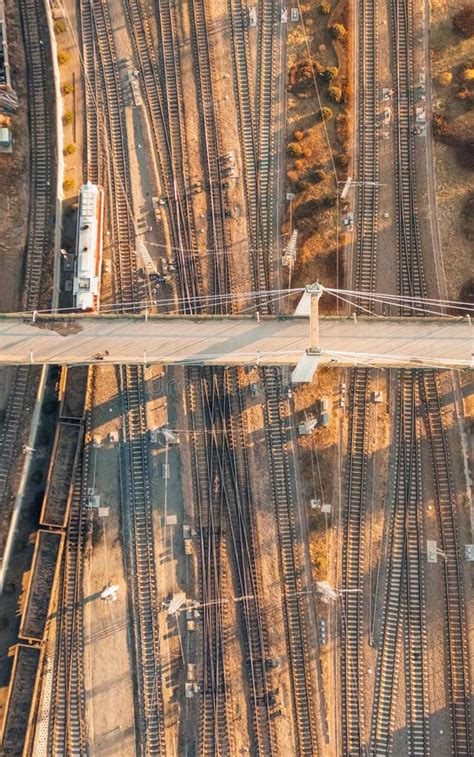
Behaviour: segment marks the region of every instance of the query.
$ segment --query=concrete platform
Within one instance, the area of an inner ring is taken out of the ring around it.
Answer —
[[[239,364],[280,364],[295,365],[304,354],[309,342],[309,319],[304,317],[263,317],[258,323],[254,317],[186,316],[150,316],[146,321],[143,316],[93,315],[38,316],[36,321],[7,315],[0,315],[0,364],[67,364],[88,363],[136,364],[142,363],[230,365]],[[472,328],[466,319],[394,318],[359,318],[356,323],[348,318],[320,318],[320,341],[322,353],[317,364],[398,366],[402,365],[465,368],[472,365]]]

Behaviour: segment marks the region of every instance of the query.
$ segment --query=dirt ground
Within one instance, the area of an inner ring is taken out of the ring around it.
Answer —
[[[287,184],[286,191],[295,195],[295,199],[288,202],[288,210],[282,232],[290,236],[293,229],[298,228],[298,249],[295,269],[291,277],[291,284],[299,286],[319,278],[328,287],[344,281],[345,245],[350,243],[350,235],[345,235],[340,225],[342,218],[337,198],[337,182],[346,179],[349,156],[351,87],[347,53],[350,48],[350,28],[343,43],[333,40],[328,25],[343,22],[348,28],[348,11],[345,1],[333,6],[330,15],[323,15],[318,11],[319,3],[308,2],[300,5],[303,12],[300,24],[290,27],[288,37],[288,120],[288,139]],[[339,103],[332,101],[328,92],[330,86],[340,88],[343,100]],[[336,76],[329,82],[320,75],[333,66],[337,70]],[[320,114],[320,107],[329,107],[333,115],[329,120],[323,121]],[[322,304],[322,310],[329,312],[334,308],[334,302],[328,300]],[[309,63],[309,54],[313,61],[313,76],[310,65],[302,72],[301,65]]]
[[[7,32],[12,80],[12,84],[18,96],[19,102],[18,110],[11,118],[11,128],[14,141],[12,154],[0,154],[0,173],[2,177],[3,186],[8,187],[8,192],[2,202],[2,211],[0,215],[0,255],[2,274],[0,278],[0,309],[5,312],[17,310],[22,279],[22,269],[28,217],[29,157],[29,144],[26,73],[18,5],[12,0],[7,0],[6,7]]]
[[[0,264],[2,272],[0,279],[0,311],[5,312],[17,310],[20,304],[22,273],[28,218],[29,156],[29,145],[27,93],[24,52],[22,41],[19,11],[14,0],[6,0],[6,17],[12,84],[18,96],[19,106],[15,114],[9,118],[14,141],[12,154],[0,154],[0,172],[4,186],[8,187],[0,215]],[[13,368],[0,368],[0,412],[4,410],[8,399]]]
[[[97,511],[90,514],[93,521],[92,540],[86,559],[84,586],[85,604],[84,620],[85,628],[85,682],[87,706],[88,740],[93,753],[116,755],[118,745],[122,755],[135,755],[135,738],[131,664],[128,647],[127,582],[125,578],[121,544],[121,527],[118,446],[110,440],[109,433],[119,433],[121,422],[121,405],[114,368],[101,367],[96,372],[92,414],[92,426],[93,446],[90,463],[91,479],[89,483],[95,494],[100,495],[100,506],[108,509],[108,515],[100,518]],[[120,586],[117,602],[108,603],[100,600],[98,596],[109,582]],[[115,704],[111,708],[111,695]]]
[[[435,153],[437,211],[449,299],[466,299],[468,292],[464,290],[466,278],[472,270],[473,258],[473,243],[472,224],[469,238],[463,228],[468,220],[464,213],[467,198],[474,192],[474,171],[462,165],[457,158],[453,147],[435,140]],[[474,58],[474,43],[472,39],[464,39],[452,31],[452,19],[455,13],[467,4],[462,0],[431,0],[431,60],[433,80],[433,113],[447,116],[456,135],[471,139],[474,128],[474,112],[465,101],[458,100],[455,95],[460,88],[460,67]],[[439,84],[439,75],[444,72],[452,73],[452,81],[447,87]]]
[[[291,688],[284,615],[284,601],[280,573],[280,567],[275,547],[278,542],[278,536],[274,505],[271,494],[271,482],[268,472],[266,439],[264,425],[263,406],[264,396],[261,387],[257,383],[257,394],[253,400],[248,400],[243,422],[248,449],[253,507],[255,515],[254,521],[259,564],[261,593],[260,598],[262,612],[267,632],[269,657],[279,661],[279,666],[269,672],[269,686],[280,689],[279,700],[281,715],[273,721],[277,739],[279,754],[295,754],[295,738],[294,727],[291,715]],[[259,379],[256,370],[246,374],[247,382],[252,383]],[[245,386],[245,377],[241,371],[241,386]]]
[[[83,167],[83,94],[81,80],[81,63],[77,46],[76,5],[72,3],[64,3],[69,16],[62,18],[57,17],[55,27],[56,41],[58,52],[62,102],[62,115],[64,142],[64,179],[63,190],[66,209],[76,201],[79,190],[84,180],[82,171]],[[62,63],[62,55],[67,56]]]

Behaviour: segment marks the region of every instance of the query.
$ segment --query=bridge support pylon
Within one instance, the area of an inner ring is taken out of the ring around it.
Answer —
[[[292,374],[292,383],[308,383],[312,381],[322,356],[322,351],[320,343],[319,326],[319,301],[324,291],[324,287],[318,282],[305,286],[305,292],[301,301],[300,314],[308,313],[308,298],[309,302],[310,332],[309,347],[306,349],[305,353],[298,363]]]
[[[310,295],[310,345],[308,350],[308,354],[317,354],[320,352],[319,337],[319,302],[324,290],[322,286],[319,282],[314,283],[316,284],[306,285],[305,289],[306,293]]]

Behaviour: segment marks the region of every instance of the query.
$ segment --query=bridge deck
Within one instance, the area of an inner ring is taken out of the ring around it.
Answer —
[[[146,321],[144,317],[72,315],[60,317],[44,316],[35,321],[9,316],[0,316],[0,364],[38,363],[43,364],[66,364],[104,362],[119,364],[131,363],[206,364],[282,364],[295,365],[303,355],[309,343],[309,320],[303,317],[276,318],[264,317],[258,322],[252,317],[226,317],[204,316],[198,317],[150,316]],[[320,318],[321,363],[335,361],[343,365],[363,364],[376,365],[426,364],[435,366],[466,367],[472,363],[472,330],[467,320],[419,318],[359,318],[357,322],[346,318]]]

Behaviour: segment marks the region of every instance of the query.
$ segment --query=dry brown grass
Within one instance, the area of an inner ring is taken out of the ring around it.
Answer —
[[[474,56],[474,41],[461,38],[452,31],[452,17],[465,3],[461,0],[431,0],[432,75],[434,79],[435,111],[446,119],[450,132],[448,140],[455,144],[472,139],[474,128],[474,111],[467,108],[467,103],[457,97],[460,86],[459,76],[468,60]],[[472,269],[472,243],[464,233],[463,212],[467,199],[474,189],[474,172],[466,167],[462,154],[463,148],[458,148],[458,158],[454,146],[435,142],[435,159],[437,190],[437,207],[447,284],[448,294],[453,299],[459,298],[466,276]],[[441,86],[438,78],[444,73],[452,74],[451,85]]]
[[[319,278],[327,285],[342,281],[344,235],[337,234],[336,195],[336,178],[331,157],[346,152],[349,135],[348,107],[345,101],[348,96],[347,40],[342,44],[332,39],[328,25],[335,22],[348,24],[347,5],[339,2],[331,16],[320,15],[318,3],[307,3],[302,6],[303,17],[311,53],[309,58],[301,28],[291,30],[289,37],[289,81],[292,92],[289,97],[288,119],[289,141],[295,140],[302,149],[302,154],[289,161],[287,169],[288,189],[297,195],[292,204],[293,227],[299,231],[298,255],[291,282],[297,286]],[[330,68],[338,69],[336,77],[327,82],[320,74]],[[323,122],[319,114],[320,108],[331,108],[332,118]],[[331,87],[341,91],[341,103],[333,101],[330,94]],[[337,163],[338,180],[344,178],[347,168]],[[290,232],[288,215],[282,230],[285,234]],[[320,96],[320,102],[317,96],[311,68],[314,72]],[[325,303],[322,311],[326,313],[333,303]]]

